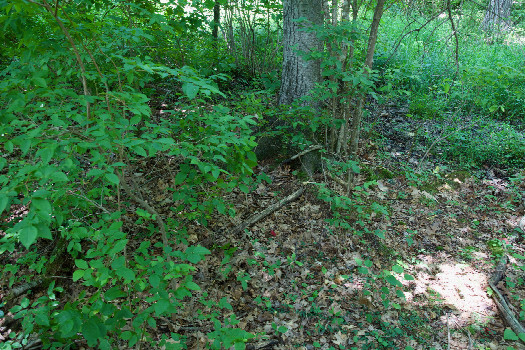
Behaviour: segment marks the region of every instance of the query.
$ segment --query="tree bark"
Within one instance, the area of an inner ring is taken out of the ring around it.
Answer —
[[[217,1],[215,1],[215,4],[213,8],[213,17],[212,32],[212,36],[215,42],[218,40],[218,31],[220,24],[220,3]]]
[[[314,31],[308,30],[311,26],[322,25],[322,0],[283,0],[283,17],[284,21],[283,34],[283,66],[279,104],[291,104],[304,97],[311,91],[320,80],[321,76],[320,71],[320,60],[307,57],[310,53],[321,50],[321,43]],[[308,103],[304,101],[301,104],[313,106],[316,104],[313,101]],[[296,22],[300,18],[306,18],[306,21]]]
[[[485,32],[494,33],[502,32],[508,30],[510,27],[510,16],[512,4],[512,0],[490,0],[489,5],[486,11],[484,19],[482,23],[482,28]]]
[[[350,144],[349,155],[351,160],[355,160],[357,157],[358,146],[360,135],[364,104],[366,96],[361,93],[357,98],[357,102],[354,108],[354,112],[350,129]],[[374,52],[377,40],[378,29],[383,12],[385,0],[378,0],[375,10],[369,36],[368,47],[364,65],[363,74],[368,74],[368,71],[372,69]],[[350,170],[348,174],[348,192],[350,192],[350,188],[352,187],[354,179],[354,173]]]

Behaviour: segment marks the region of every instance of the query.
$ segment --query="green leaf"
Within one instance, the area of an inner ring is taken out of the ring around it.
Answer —
[[[175,185],[179,185],[183,183],[187,176],[187,173],[180,171],[179,171],[175,177]]]
[[[239,183],[239,188],[242,192],[247,193],[249,193],[249,189],[248,186],[244,185],[246,184],[241,183],[240,185]]]
[[[19,145],[22,152],[22,155],[25,156],[29,150],[31,146],[32,142],[30,138],[25,138],[27,139],[22,140]]]
[[[161,280],[160,276],[156,274],[153,274],[149,276],[149,282],[154,288],[158,288],[160,284]]]
[[[48,326],[50,325],[48,313],[40,312],[40,310],[36,313],[35,318],[35,322],[37,325],[44,326]]]
[[[404,274],[405,281],[406,280],[414,280],[414,277],[412,275],[408,274]]]
[[[120,287],[116,286],[109,289],[104,293],[104,297],[106,301],[111,301],[116,299],[122,297],[126,296],[126,293],[122,291]]]
[[[36,86],[44,88],[48,86],[47,85],[46,80],[40,77],[34,77],[32,80],[33,82]]]
[[[134,148],[133,146],[133,151],[139,155],[145,157],[147,157],[147,152],[140,146],[135,146]]]
[[[403,273],[404,269],[399,265],[395,265],[392,267],[392,271],[393,271],[400,274]]]
[[[60,171],[58,171],[51,174],[50,179],[56,183],[61,182],[65,182],[69,181],[69,180],[66,174]]]
[[[14,146],[12,142],[10,141],[8,141],[4,143],[4,149],[8,152],[10,153],[13,152],[14,148]]]
[[[185,253],[186,259],[192,263],[197,263],[203,259],[204,255],[211,254],[211,252],[207,249],[201,246],[191,246],[186,249]]]
[[[121,269],[116,270],[117,275],[123,278],[127,281],[134,281],[136,278],[134,271],[128,268],[124,267],[120,268]]]
[[[105,176],[105,178],[113,184],[118,185],[119,183],[119,179],[117,175],[113,173],[106,173]]]
[[[508,328],[506,328],[504,332],[504,339],[507,340],[519,340],[519,338],[512,329]]]
[[[190,290],[196,291],[200,290],[200,288],[196,283],[192,281],[189,281],[185,283],[185,287],[189,289]]]
[[[171,305],[169,300],[164,299],[160,299],[153,305],[154,307],[155,313],[159,316],[166,312],[170,306]]]
[[[105,328],[103,324],[98,319],[94,318],[90,318],[89,320],[82,325],[82,330],[81,332],[90,347],[95,347],[97,343],[97,340],[105,338]]]
[[[28,248],[35,242],[38,235],[38,231],[36,227],[32,225],[27,225],[21,229],[19,236],[20,242],[27,248]]]
[[[119,256],[113,261],[111,265],[112,269],[116,270],[120,269],[125,266],[125,257],[123,256]]]
[[[9,203],[9,197],[5,194],[0,194],[0,215],[5,210]]]
[[[122,239],[118,241],[117,241],[111,249],[109,250],[108,255],[111,256],[121,252],[125,247],[127,245],[128,239]]]
[[[395,277],[391,275],[387,275],[385,278],[385,280],[389,283],[394,286],[401,287],[402,287],[402,285]]]
[[[84,270],[87,269],[88,269],[88,263],[84,260],[80,259],[76,259],[75,261],[75,265],[79,268]]]
[[[184,93],[189,99],[193,99],[196,97],[200,87],[192,83],[184,83],[182,87],[182,89]]]
[[[94,168],[94,169],[89,170],[86,175],[88,177],[96,177],[101,175],[105,173],[102,169],[98,169]]]
[[[52,207],[49,201],[45,199],[39,198],[33,198],[31,204],[32,202],[32,205],[35,209],[40,211],[46,214],[50,214],[52,211]]]
[[[231,305],[228,301],[226,297],[224,297],[220,299],[218,305],[221,309],[224,309],[233,310],[232,306]]]
[[[41,159],[44,164],[48,164],[52,158],[55,152],[56,146],[51,146],[38,150],[37,152],[37,156],[40,156]]]
[[[84,276],[85,270],[78,270],[74,271],[72,278],[75,283],[77,281]]]

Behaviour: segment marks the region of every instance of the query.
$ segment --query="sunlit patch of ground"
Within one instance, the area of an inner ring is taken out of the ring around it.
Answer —
[[[445,307],[449,308],[454,317],[455,323],[449,326],[457,328],[468,326],[474,322],[485,324],[495,317],[497,313],[497,307],[487,293],[488,281],[487,273],[478,271],[469,264],[449,262],[441,262],[439,258],[435,258],[431,256],[423,256],[422,259],[423,264],[420,264],[420,270],[412,283],[413,289],[410,293],[407,293],[407,301],[410,302],[419,294],[424,295],[427,300],[437,303]]]

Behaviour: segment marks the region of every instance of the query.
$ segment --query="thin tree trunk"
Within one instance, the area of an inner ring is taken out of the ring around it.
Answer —
[[[218,31],[220,24],[220,3],[216,0],[213,10],[213,15],[212,32],[212,36],[215,42],[218,40]]]
[[[374,15],[370,31],[367,53],[364,66],[363,73],[367,75],[373,64],[373,57],[375,50],[379,25],[383,12],[385,0],[378,0],[374,13]],[[352,120],[352,124],[350,130],[350,136],[351,142],[349,151],[350,159],[354,161],[357,157],[358,146],[360,135],[360,131],[363,113],[363,109],[366,96],[364,94],[360,94],[357,99],[358,100],[356,104]],[[350,169],[349,173],[348,184],[348,190],[353,184],[355,175]]]

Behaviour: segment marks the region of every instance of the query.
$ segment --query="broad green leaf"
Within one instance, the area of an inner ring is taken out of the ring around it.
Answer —
[[[13,152],[14,148],[14,146],[12,142],[10,141],[8,141],[4,143],[4,149],[8,152],[10,153]]]
[[[31,146],[32,142],[30,138],[25,138],[27,139],[22,140],[19,145],[22,152],[22,155],[25,156],[29,150]]]
[[[111,265],[112,269],[117,270],[118,270],[125,266],[125,257],[123,256],[119,256],[113,261]]]
[[[53,239],[51,231],[48,225],[44,223],[39,223],[36,225],[38,232],[38,236],[41,238],[48,239],[52,240]]]
[[[120,287],[119,287],[116,286],[109,289],[104,293],[104,297],[106,301],[111,301],[116,299],[122,297],[126,296],[126,293],[122,291]]]
[[[47,315],[47,311],[46,313],[42,312],[37,312],[35,315],[35,322],[37,325],[44,326],[49,326],[50,324],[49,320],[49,316]]]
[[[116,270],[117,275],[123,278],[127,281],[134,281],[136,277],[134,271],[128,268],[124,267],[120,268],[121,269]]]
[[[69,181],[69,180],[66,174],[60,171],[56,171],[58,172],[54,172],[50,177],[50,180],[54,181],[56,183],[61,182],[65,182]]]
[[[38,235],[38,231],[36,227],[32,225],[28,225],[26,226],[20,230],[19,238],[21,243],[27,248],[29,248],[29,246],[35,242]]]
[[[211,252],[207,249],[201,246],[191,246],[186,249],[185,253],[186,259],[192,263],[197,263],[203,259],[204,255],[210,254]]]
[[[399,274],[403,273],[404,269],[399,265],[395,265],[392,267],[392,271],[396,272],[394,273],[399,273]]]
[[[95,168],[90,170],[89,170],[86,175],[88,177],[94,177],[99,176],[105,173],[102,169],[99,169]]]
[[[77,270],[75,271],[74,272],[72,278],[75,283],[77,281],[84,276],[85,272],[85,270]]]
[[[111,256],[121,252],[125,247],[128,241],[128,239],[122,239],[118,241],[117,241],[107,254]]]
[[[201,289],[196,283],[192,281],[189,281],[185,283],[185,287],[189,289],[190,290],[197,291]]]
[[[134,148],[133,146],[133,151],[139,155],[145,157],[147,157],[147,152],[140,146],[135,146]]]
[[[160,284],[161,280],[160,276],[156,274],[152,274],[151,276],[150,274],[149,281],[150,283],[154,288],[158,288]]]
[[[405,281],[406,280],[414,280],[414,277],[412,275],[408,274],[404,274]]]
[[[154,305],[155,313],[160,316],[161,315],[165,312],[167,311],[170,306],[170,301],[165,299],[159,299]]]
[[[52,158],[55,152],[56,146],[51,146],[38,150],[37,152],[37,156],[39,156],[44,164],[48,164]]]
[[[83,269],[88,269],[88,263],[84,260],[80,259],[76,259],[75,262],[75,264],[78,268]]]
[[[106,173],[105,176],[105,178],[113,184],[118,185],[119,183],[119,179],[117,175],[113,173]]]
[[[32,80],[33,82],[36,86],[44,88],[48,86],[47,85],[46,80],[40,77],[34,77]]]
[[[175,185],[179,185],[183,183],[187,176],[187,173],[180,171],[179,171],[175,177]]]
[[[394,286],[401,287],[402,287],[402,285],[395,277],[391,275],[387,275],[385,278],[385,280],[389,283]]]
[[[184,83],[182,87],[182,89],[184,93],[189,99],[193,99],[196,97],[200,87],[192,83]]]
[[[52,211],[52,207],[49,201],[45,199],[41,198],[33,198],[31,202],[33,207],[37,210],[38,210],[46,214],[50,214]]]
[[[101,321],[95,318],[91,318],[82,325],[82,330],[81,332],[90,347],[95,347],[97,344],[97,340],[105,338],[105,330],[104,326]]]
[[[506,328],[504,332],[504,339],[507,340],[519,340],[519,338],[512,329],[508,328]]]
[[[9,197],[5,194],[0,194],[0,214],[5,210],[9,203]]]

